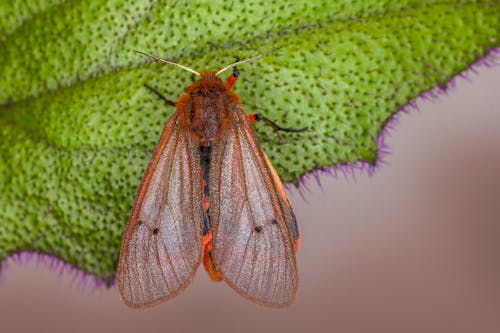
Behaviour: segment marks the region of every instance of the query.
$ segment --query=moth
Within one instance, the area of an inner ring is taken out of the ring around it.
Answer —
[[[225,282],[241,295],[254,302],[271,307],[285,307],[293,301],[298,287],[298,275],[295,254],[300,242],[296,218],[279,177],[259,143],[252,127],[255,122],[262,120],[276,130],[299,132],[307,129],[285,129],[260,114],[245,114],[241,100],[233,91],[239,73],[236,66],[253,61],[271,53],[276,49],[232,64],[217,71],[200,72],[147,53],[136,51],[155,60],[181,68],[199,77],[174,104],[152,87],[145,85],[168,105],[175,106],[176,110],[167,122],[141,184],[125,231],[118,265],[117,278],[118,289],[124,303],[133,308],[141,308],[155,305],[174,297],[190,284],[201,261],[212,280]],[[231,67],[233,71],[225,83],[219,76]]]

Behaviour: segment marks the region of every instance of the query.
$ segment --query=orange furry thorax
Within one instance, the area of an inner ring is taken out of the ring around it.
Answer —
[[[181,126],[189,129],[193,139],[202,146],[208,146],[220,139],[222,134],[227,130],[232,122],[235,121],[234,114],[234,109],[241,106],[242,102],[240,98],[231,90],[231,88],[211,71],[201,73],[200,79],[187,88],[176,104],[176,108],[179,115],[179,123]]]

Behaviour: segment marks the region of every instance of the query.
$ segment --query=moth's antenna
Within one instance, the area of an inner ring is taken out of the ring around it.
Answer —
[[[284,46],[279,46],[259,55],[255,56],[251,58],[236,62],[225,67],[216,72],[216,76],[220,75],[220,74],[229,69],[242,64],[254,61],[270,54],[282,48]]]
[[[132,49],[132,51],[136,52],[140,54],[144,55],[161,62],[178,67],[184,70],[192,73],[198,76],[201,76],[201,74],[194,70],[188,67],[163,59],[154,55],[148,54],[144,52]]]

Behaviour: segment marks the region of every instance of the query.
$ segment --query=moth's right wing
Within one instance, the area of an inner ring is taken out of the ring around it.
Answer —
[[[293,244],[294,251],[297,252],[301,241],[297,221],[290,202],[286,193],[283,185],[275,169],[271,163],[267,155],[263,149],[262,154],[266,162],[267,167],[272,178],[274,182],[284,215],[289,228],[289,230]]]
[[[136,308],[151,306],[176,296],[180,292],[190,283],[200,262],[202,253],[202,231],[203,215],[201,182],[202,178],[199,147],[190,139],[189,133],[176,125],[177,113],[175,113],[166,125],[161,138],[141,184],[132,213],[127,226],[121,250],[117,274],[118,286],[122,299],[128,306]]]
[[[212,190],[210,198],[210,209],[213,232],[213,256],[216,269],[220,271],[225,281],[240,294],[259,304],[275,307],[284,307],[291,303],[295,297],[298,285],[298,276],[294,248],[299,237],[294,214],[277,175],[262,151],[247,116],[241,109],[236,109],[236,122],[228,130],[224,138],[212,146],[212,161],[209,182]]]

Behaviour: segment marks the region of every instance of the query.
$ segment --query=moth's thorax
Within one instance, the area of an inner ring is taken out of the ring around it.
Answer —
[[[179,125],[188,128],[192,134],[194,139],[198,141],[200,145],[208,146],[220,138],[225,129],[235,120],[234,110],[241,105],[241,99],[213,72],[201,72],[201,78],[186,89],[184,94],[179,100],[176,105],[179,115]]]

